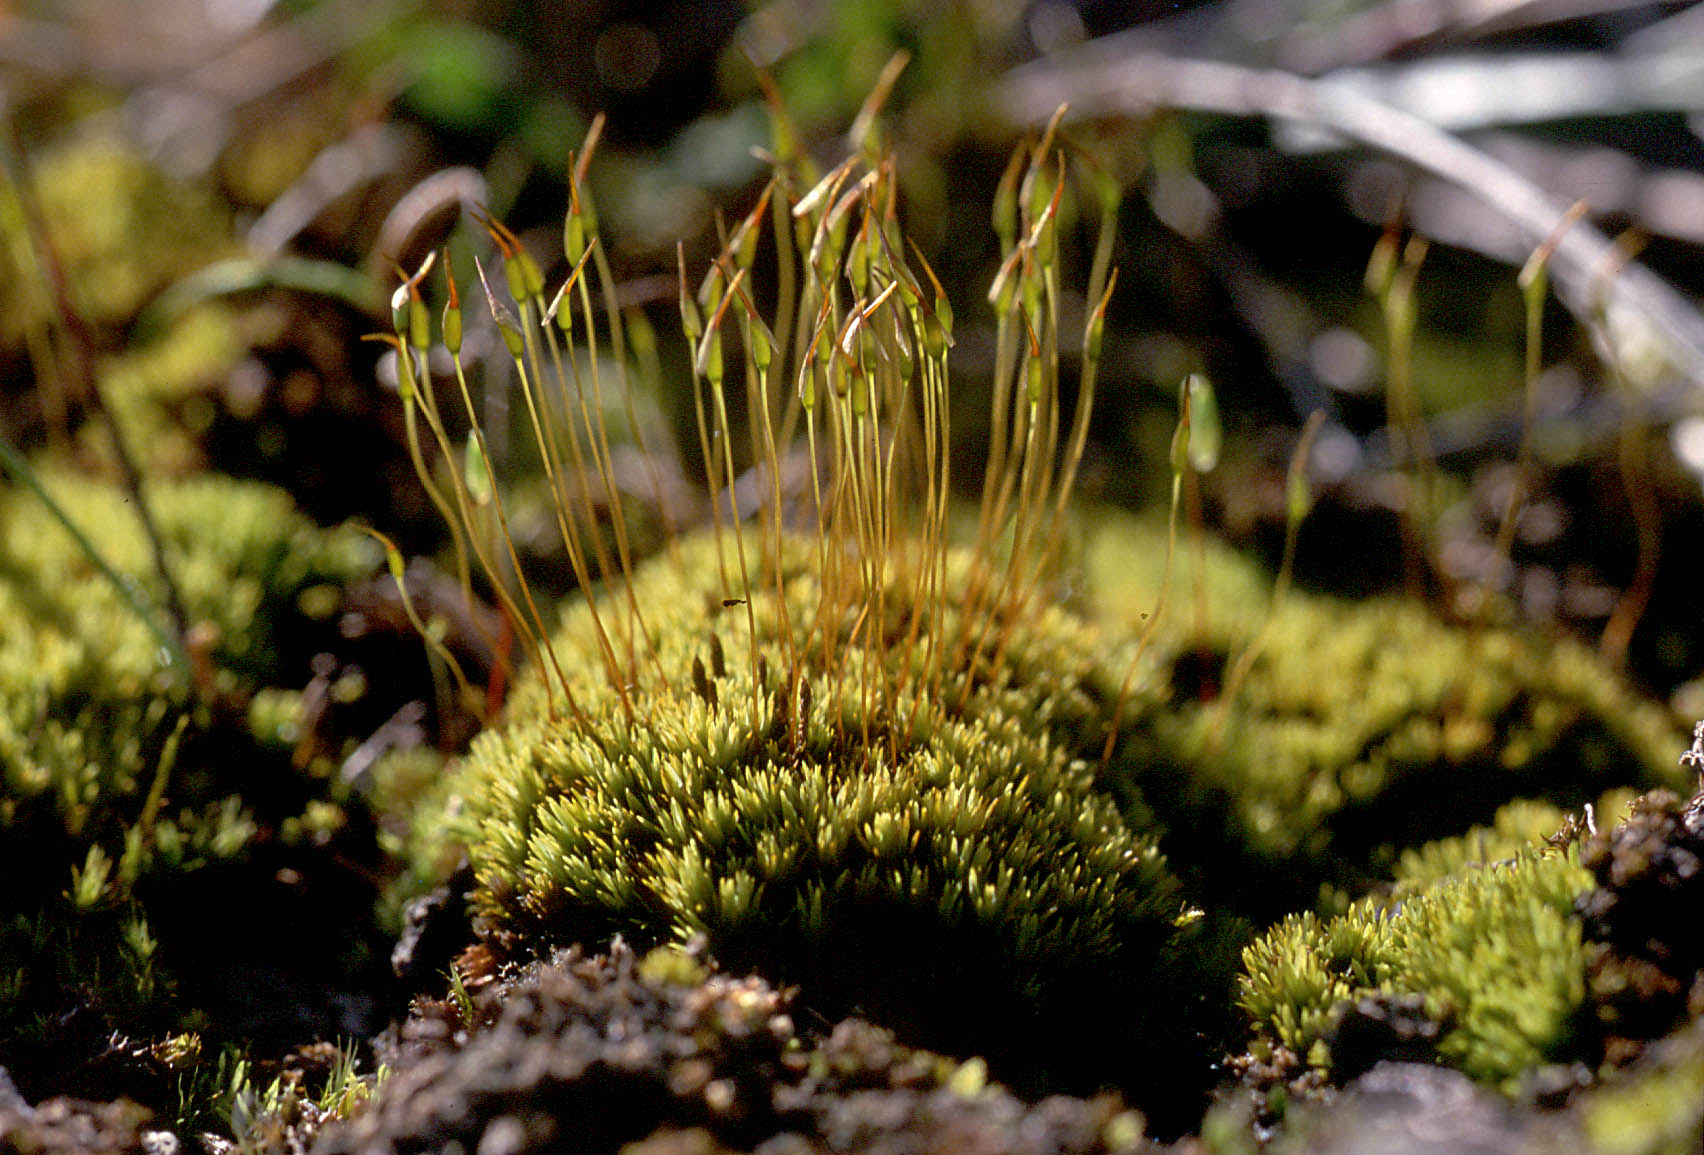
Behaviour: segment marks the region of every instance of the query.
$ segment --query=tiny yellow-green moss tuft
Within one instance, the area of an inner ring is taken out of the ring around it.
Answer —
[[[1309,912],[1289,917],[1244,950],[1238,1003],[1252,1018],[1255,1034],[1329,1069],[1333,1063],[1328,1040],[1336,1020],[1349,1004],[1370,996],[1420,996],[1428,1016],[1445,1025],[1437,1049],[1441,1058],[1477,1079],[1511,1091],[1523,1074],[1545,1061],[1566,1061],[1585,990],[1585,953],[1572,903],[1590,881],[1573,847],[1564,852],[1525,850],[1510,863],[1483,867],[1393,903],[1372,897],[1355,903],[1345,915],[1323,919]]]

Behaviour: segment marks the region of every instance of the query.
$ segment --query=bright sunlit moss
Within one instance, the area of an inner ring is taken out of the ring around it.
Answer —
[[[1368,996],[1421,996],[1429,1016],[1446,1025],[1437,1048],[1441,1058],[1477,1079],[1511,1091],[1525,1072],[1546,1061],[1567,1061],[1585,988],[1585,952],[1572,904],[1591,881],[1572,847],[1566,852],[1523,851],[1513,862],[1480,868],[1394,902],[1371,896],[1354,904],[1345,915],[1323,919],[1308,912],[1290,917],[1244,950],[1238,1002],[1252,1020],[1255,1036],[1281,1044],[1317,1067],[1332,1068],[1328,1034],[1345,1005]]]

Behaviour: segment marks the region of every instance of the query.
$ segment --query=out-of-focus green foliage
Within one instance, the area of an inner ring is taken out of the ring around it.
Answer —
[[[28,171],[18,174],[31,182],[44,227],[62,268],[70,303],[88,320],[99,325],[125,324],[156,293],[181,276],[232,249],[228,212],[206,189],[174,181],[143,160],[119,134],[89,128],[31,156]],[[57,316],[42,260],[15,188],[0,190],[0,252],[6,274],[0,293],[0,343],[17,344]]]

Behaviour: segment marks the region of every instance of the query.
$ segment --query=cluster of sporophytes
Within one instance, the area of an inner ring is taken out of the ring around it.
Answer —
[[[296,695],[274,688],[291,677],[284,664],[314,622],[331,631],[345,584],[371,574],[379,559],[368,541],[351,531],[322,531],[293,511],[287,495],[261,485],[214,477],[150,484],[146,498],[182,610],[193,626],[186,640],[164,621],[165,588],[131,496],[113,486],[52,472],[32,477],[43,491],[0,489],[0,648],[0,863],[10,881],[0,914],[0,1059],[32,1093],[55,1089],[56,1062],[76,1063],[79,1043],[117,1033],[145,1041],[191,1023],[204,992],[179,985],[185,969],[208,968],[207,936],[232,950],[234,929],[253,920],[209,907],[229,900],[240,865],[261,841],[273,847],[331,837],[347,818],[339,783],[292,765]]]
[[[513,360],[533,446],[555,490],[558,529],[586,595],[553,627],[524,584],[509,584],[515,554],[460,350],[464,291],[451,282],[441,332],[470,434],[464,456],[422,370],[434,341],[418,274],[398,292],[397,360],[408,420],[467,470],[422,476],[458,529],[458,551],[483,566],[529,660],[500,727],[477,740],[458,783],[460,825],[476,877],[474,912],[490,943],[513,953],[621,936],[642,944],[704,936],[718,962],[801,984],[812,1007],[879,1013],[930,1045],[989,1053],[998,1070],[1104,1076],[1143,1064],[1177,1078],[1184,1019],[1225,974],[1148,833],[1127,824],[1093,777],[1121,698],[1144,695],[1131,640],[1109,640],[1053,602],[1065,507],[1084,444],[1112,275],[1107,268],[1118,187],[1053,129],[1015,153],[993,214],[1006,259],[990,294],[998,325],[991,446],[972,543],[951,545],[948,362],[954,314],[926,262],[901,234],[894,162],[877,148],[872,110],[852,132],[860,151],[823,175],[798,151],[778,110],[774,176],[701,277],[678,273],[713,524],[642,567],[633,560],[605,422],[605,390],[624,389],[635,319],[616,310],[588,192],[577,176],[563,234],[568,276],[554,289],[504,227],[487,223],[503,255],[507,300],[482,276],[491,314]],[[1061,206],[1083,195],[1102,215],[1082,332],[1062,327]],[[775,306],[764,310],[750,281],[770,236]],[[1079,360],[1078,405],[1067,425],[1060,362]]]

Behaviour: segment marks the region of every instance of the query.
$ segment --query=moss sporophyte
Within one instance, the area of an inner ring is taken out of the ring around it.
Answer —
[[[785,143],[792,138],[779,109],[773,177],[702,274],[679,262],[680,304],[711,512],[708,532],[673,534],[665,555],[639,563],[612,452],[605,393],[631,394],[629,354],[650,335],[619,309],[580,156],[564,229],[565,278],[555,287],[509,229],[480,216],[500,254],[501,277],[480,265],[479,290],[514,369],[528,438],[555,497],[552,519],[584,595],[553,625],[526,583],[461,352],[468,287],[450,282],[440,331],[471,436],[461,451],[424,369],[432,342],[424,267],[397,290],[394,335],[402,399],[422,481],[453,528],[459,568],[481,567],[527,659],[498,725],[478,739],[458,775],[459,827],[478,881],[471,901],[487,941],[515,954],[621,936],[641,944],[704,935],[717,960],[800,984],[814,1006],[888,1014],[917,1038],[1057,1072],[1149,1062],[1174,1068],[1185,985],[1194,918],[1149,834],[1127,827],[1112,799],[1094,788],[1097,760],[1121,695],[1147,692],[1125,673],[1135,653],[1054,604],[1066,504],[1082,454],[1112,281],[1108,257],[1118,189],[1054,129],[1022,148],[1006,174],[995,218],[1006,256],[992,291],[998,346],[986,477],[968,546],[949,543],[951,307],[926,259],[902,234],[895,165],[866,128],[854,155],[824,174]],[[1078,175],[1102,211],[1084,332],[1061,329],[1060,208]],[[1060,362],[1080,355],[1075,415],[1062,404]],[[774,281],[761,295],[751,286],[761,249],[771,244]],[[425,442],[464,471],[430,469]]]

